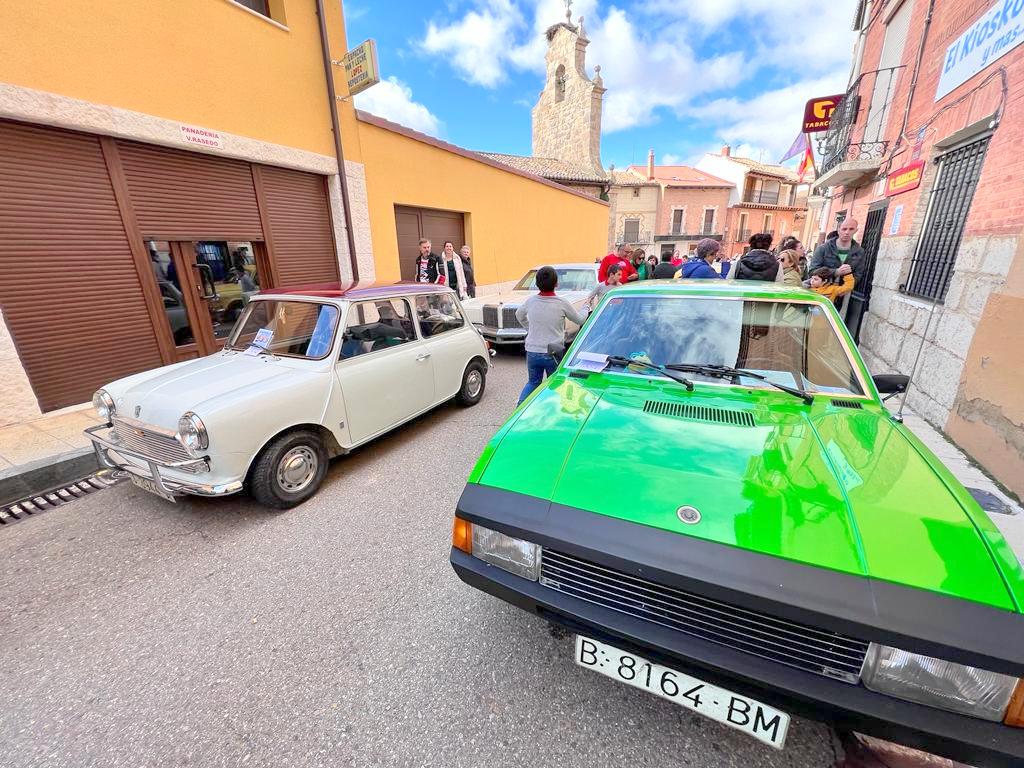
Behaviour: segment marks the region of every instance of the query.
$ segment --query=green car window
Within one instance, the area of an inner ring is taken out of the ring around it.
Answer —
[[[570,367],[576,364],[582,353],[638,358],[662,365],[683,364],[728,366],[755,371],[779,383],[814,392],[861,396],[865,394],[846,348],[824,308],[814,302],[768,301],[686,296],[649,295],[613,297],[604,305],[576,349]],[[770,386],[753,378],[740,377],[739,384],[752,387]],[[686,374],[696,381],[714,381],[708,376]]]

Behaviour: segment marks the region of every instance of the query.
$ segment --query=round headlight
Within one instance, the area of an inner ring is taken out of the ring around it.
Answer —
[[[179,419],[178,426],[178,435],[179,439],[189,452],[195,455],[208,448],[209,442],[207,430],[201,419],[192,412],[188,412]]]
[[[92,404],[98,415],[103,421],[110,423],[115,413],[115,404],[112,397],[104,390],[100,389],[93,395]]]

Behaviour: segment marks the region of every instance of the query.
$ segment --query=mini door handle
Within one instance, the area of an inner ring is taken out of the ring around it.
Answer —
[[[423,361],[431,357],[430,353],[426,353],[419,355],[416,359],[416,361]]]

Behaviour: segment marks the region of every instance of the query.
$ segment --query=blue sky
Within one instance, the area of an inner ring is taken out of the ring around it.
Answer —
[[[573,0],[573,20],[582,14],[591,43],[587,52],[588,74],[600,63],[606,88],[602,148],[604,167],[645,163],[648,149],[654,147],[658,164],[693,163],[704,151],[716,151],[726,141],[739,153],[775,163],[797,136],[805,100],[845,90],[854,41],[853,24],[854,0]],[[564,0],[348,0],[344,2],[350,46],[372,37],[377,41],[382,82],[357,97],[356,106],[470,149],[519,154],[530,154],[530,111],[543,84],[544,28],[565,18]]]

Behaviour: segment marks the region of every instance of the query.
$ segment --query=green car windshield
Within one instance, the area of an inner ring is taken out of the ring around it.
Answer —
[[[858,396],[865,394],[851,360],[825,309],[816,303],[666,295],[610,297],[574,351],[570,367],[581,364],[581,355],[605,355],[639,359],[661,365],[683,364],[725,366],[755,371],[778,383],[813,392]],[[750,387],[770,387],[768,383],[749,377],[739,377],[738,383]],[[697,372],[684,374],[695,381],[723,381]]]

